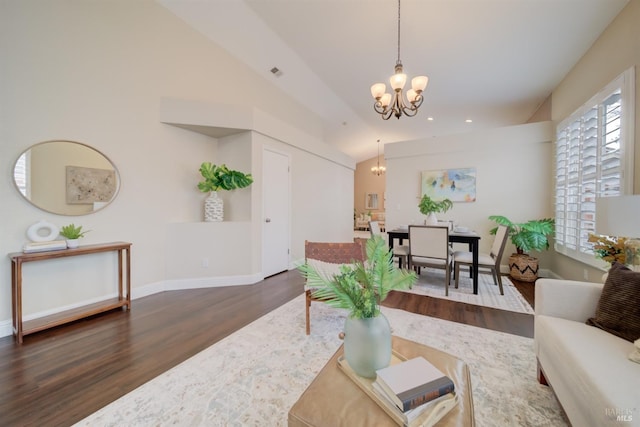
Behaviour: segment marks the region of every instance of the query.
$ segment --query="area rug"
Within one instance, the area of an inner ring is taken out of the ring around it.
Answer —
[[[492,276],[488,274],[478,274],[478,295],[473,294],[473,283],[467,271],[461,271],[457,290],[452,279],[449,288],[449,297],[445,296],[445,274],[443,270],[428,268],[422,268],[418,281],[408,292],[432,297],[452,300],[477,305],[486,306],[509,311],[531,314],[535,313],[530,305],[509,279],[508,277],[502,276],[504,295],[500,295],[498,286],[494,284]]]
[[[305,335],[304,295],[303,294],[129,393],[76,424],[80,426],[279,426],[286,426],[288,411],[341,344],[338,335],[345,321],[345,312],[319,303],[311,304],[311,335]],[[476,425],[481,426],[565,426],[559,405],[549,388],[538,384],[536,380],[536,365],[532,339],[488,330],[383,307],[383,311],[389,320],[396,335],[449,352],[468,363],[471,373]]]

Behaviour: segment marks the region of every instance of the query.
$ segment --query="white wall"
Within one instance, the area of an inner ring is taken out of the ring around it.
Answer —
[[[58,225],[74,222],[92,230],[81,244],[117,241],[132,241],[132,284],[135,291],[167,281],[167,256],[172,256],[167,239],[174,224],[201,222],[203,194],[196,189],[201,161],[218,161],[217,139],[160,122],[161,99],[168,97],[216,103],[229,100],[270,112],[270,117],[255,116],[267,135],[277,132],[279,120],[291,128],[278,144],[297,144],[294,160],[296,200],[293,206],[293,247],[299,257],[307,226],[313,226],[312,238],[350,238],[354,167],[327,159],[336,151],[321,143],[320,119],[151,0],[94,2],[26,0],[0,3],[0,49],[3,71],[0,87],[3,120],[0,129],[0,164],[4,177],[0,184],[0,253],[18,252],[26,241],[25,230],[41,218]],[[27,203],[14,189],[11,179],[12,166],[19,153],[34,143],[55,138],[88,143],[108,156],[118,169],[123,183],[117,198],[109,207],[88,216],[64,217],[45,213]],[[104,296],[108,292],[102,280],[113,261],[108,254],[65,262],[54,261],[25,267],[24,313],[31,314]],[[10,264],[6,256],[0,263],[0,321],[6,326],[11,315]],[[247,222],[252,237],[260,232],[252,222]],[[256,194],[250,196],[254,207]],[[243,263],[241,255],[234,262]]]
[[[640,85],[637,80],[640,73],[640,6],[640,0],[631,0],[628,4],[603,33],[560,84],[552,93],[552,119],[555,125],[562,121],[623,72],[635,65],[635,135],[631,136],[630,142],[635,144],[635,165],[633,194],[640,194]],[[552,269],[562,277],[577,280],[587,279],[598,282],[603,272],[599,270],[561,254],[557,254],[553,259]]]
[[[451,210],[437,215],[440,220],[452,220],[460,225],[472,228],[482,235],[480,249],[488,253],[493,239],[488,231],[496,225],[487,218],[491,215],[504,215],[516,223],[553,216],[552,196],[549,190],[552,179],[552,122],[540,122],[485,131],[388,144],[384,147],[387,164],[387,189],[386,222],[387,230],[403,225],[424,223],[425,216],[419,212],[418,205],[421,195],[420,180],[422,171],[458,168],[476,168],[476,201],[471,203],[456,202]],[[505,250],[505,260],[515,249],[510,242]],[[541,257],[541,268],[548,268]]]

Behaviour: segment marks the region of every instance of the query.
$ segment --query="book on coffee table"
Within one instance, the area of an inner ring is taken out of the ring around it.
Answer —
[[[434,425],[458,404],[458,397],[454,392],[441,399],[428,403],[422,408],[417,408],[416,412],[409,411],[406,413],[402,411],[392,402],[387,398],[380,395],[374,390],[374,379],[366,378],[357,375],[349,365],[344,356],[338,357],[338,366],[347,376],[377,404],[381,407],[394,422],[400,426],[407,427],[430,427]],[[394,350],[392,353],[391,365],[403,362],[406,358]]]
[[[430,426],[434,424],[453,408],[457,402],[455,391],[439,397],[410,410],[399,413],[406,425],[412,426],[414,421],[424,413],[429,413],[426,419],[420,419],[420,426]],[[378,383],[374,381],[372,387],[375,393],[390,406],[396,406],[394,402],[390,399],[385,391],[380,387]]]
[[[385,392],[387,397],[392,401],[404,412],[415,408],[449,393],[454,392],[455,388],[453,381],[437,368],[423,357],[417,357],[406,361],[377,370],[377,377],[375,382]]]

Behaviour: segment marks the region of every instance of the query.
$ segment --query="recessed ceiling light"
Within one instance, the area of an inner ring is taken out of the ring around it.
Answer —
[[[428,122],[429,121],[433,121],[435,119],[432,117],[427,117]]]
[[[465,122],[467,123],[471,123],[474,121],[471,119],[466,119]]]

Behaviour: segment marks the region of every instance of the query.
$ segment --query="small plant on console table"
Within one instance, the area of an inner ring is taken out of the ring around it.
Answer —
[[[82,225],[76,226],[72,223],[61,227],[59,234],[66,238],[68,248],[74,248],[78,247],[78,240],[83,237],[89,230],[82,231]]]
[[[529,251],[536,251],[540,252],[549,249],[549,244],[548,237],[554,233],[555,227],[555,222],[553,218],[548,218],[537,220],[532,220],[522,223],[515,223],[503,216],[493,215],[488,218],[500,225],[509,226],[509,235],[513,244],[516,248],[516,253],[511,255],[509,259],[510,276],[517,280],[528,282],[534,282],[538,276],[538,259],[528,254]],[[490,231],[491,234],[496,234],[497,226]]]

